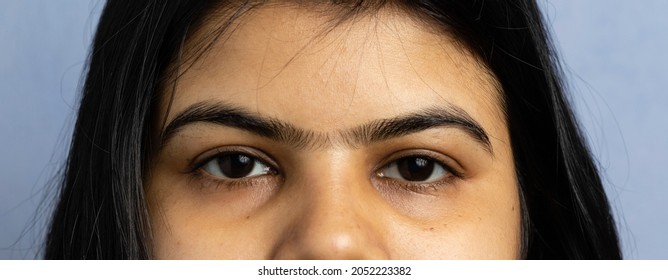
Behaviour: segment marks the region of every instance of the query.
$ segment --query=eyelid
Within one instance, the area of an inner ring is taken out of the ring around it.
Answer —
[[[202,167],[210,161],[224,154],[237,153],[245,154],[254,158],[255,158],[278,172],[279,170],[277,163],[272,158],[262,151],[256,148],[252,148],[247,146],[224,146],[209,150],[193,158],[193,159],[188,166],[188,172],[194,172]]]
[[[434,151],[419,149],[406,149],[392,154],[382,161],[380,166],[374,169],[373,178],[372,180],[378,184],[383,191],[407,191],[419,194],[428,195],[437,195],[440,190],[446,189],[459,180],[466,178],[465,169],[455,159]],[[391,178],[378,176],[381,171],[390,164],[404,157],[425,157],[435,161],[438,164],[449,174],[438,180],[427,182],[414,182]]]
[[[448,172],[452,173],[454,176],[462,178],[466,176],[465,170],[461,164],[455,159],[438,152],[422,149],[405,149],[391,154],[391,155],[380,161],[380,164],[373,169],[375,170],[374,174],[377,174],[379,171],[395,161],[405,157],[426,157],[432,159],[437,163],[441,165]]]

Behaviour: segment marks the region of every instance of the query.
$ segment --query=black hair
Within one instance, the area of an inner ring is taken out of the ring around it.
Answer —
[[[155,116],[164,81],[172,75],[173,62],[182,52],[184,43],[203,23],[208,15],[221,6],[234,6],[237,12],[252,8],[258,1],[230,1],[156,0],[130,1],[108,0],[98,25],[91,51],[77,119],[56,207],[47,236],[45,259],[147,259],[152,257],[150,228],[143,181],[149,169],[152,147],[151,129],[159,118]],[[349,15],[369,7],[380,7],[388,1],[404,9],[414,17],[452,34],[492,72],[499,82],[521,196],[523,257],[531,259],[621,259],[621,254],[615,225],[596,165],[587,147],[564,92],[561,70],[541,14],[534,0],[490,0],[484,1],[432,0],[372,1],[366,0],[344,1],[320,1],[347,10]],[[218,37],[207,38],[209,44]]]

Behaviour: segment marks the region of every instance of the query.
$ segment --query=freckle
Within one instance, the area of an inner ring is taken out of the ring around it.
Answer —
[[[430,231],[434,231],[436,229],[434,227],[430,227],[429,229]]]
[[[246,219],[249,219],[250,217],[251,216],[246,216]]]
[[[515,209],[515,207],[513,205],[511,210],[514,211]]]
[[[478,217],[478,220],[481,221],[483,219],[480,217]]]

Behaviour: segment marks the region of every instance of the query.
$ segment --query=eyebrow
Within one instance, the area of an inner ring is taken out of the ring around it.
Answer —
[[[165,145],[178,131],[187,126],[197,123],[208,123],[240,129],[300,149],[313,149],[331,145],[333,138],[328,134],[302,129],[283,121],[254,114],[242,108],[219,102],[200,102],[192,105],[180,113],[166,126],[161,135],[161,146]],[[392,118],[375,120],[348,130],[339,131],[338,135],[343,143],[355,147],[399,137],[438,127],[454,127],[462,130],[475,140],[485,150],[493,156],[492,146],[487,132],[468,113],[461,108],[451,104],[444,107],[430,107],[417,112],[398,116]]]

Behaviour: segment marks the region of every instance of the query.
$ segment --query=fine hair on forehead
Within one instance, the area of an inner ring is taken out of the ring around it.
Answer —
[[[438,15],[434,14],[427,5],[418,5],[423,1],[400,0],[315,0],[311,1],[301,0],[254,0],[236,1],[210,1],[211,6],[204,9],[206,13],[191,24],[179,50],[174,56],[170,65],[163,74],[163,89],[167,91],[174,81],[203,56],[220,40],[224,40],[233,34],[238,26],[243,24],[245,17],[257,9],[271,7],[287,7],[299,12],[306,12],[320,19],[324,19],[322,25],[315,27],[322,31],[312,38],[311,43],[316,41],[338,28],[345,28],[344,24],[352,24],[361,17],[375,16],[379,13],[399,14],[405,16],[427,31],[440,35],[444,34],[451,35],[455,40],[451,42],[456,44],[460,50],[474,57],[479,66],[486,71],[493,77],[486,64],[478,59],[480,54],[475,52],[473,47],[466,40],[459,40],[457,29],[440,23]],[[296,58],[300,53],[295,53]]]

